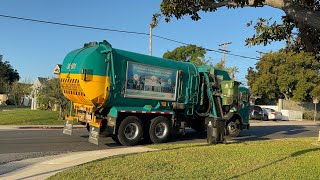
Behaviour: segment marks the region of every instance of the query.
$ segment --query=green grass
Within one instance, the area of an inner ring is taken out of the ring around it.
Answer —
[[[49,111],[43,110],[31,110],[30,107],[23,107],[17,108],[13,106],[0,106],[0,125],[61,125],[65,122],[61,120],[58,120],[58,112]]]
[[[246,142],[237,144],[221,144],[217,145],[195,144],[170,144],[150,145],[149,147],[162,149],[161,151],[119,156],[91,162],[59,173],[49,179],[149,179],[246,179],[320,179],[320,146],[312,145],[311,142],[316,142],[316,138],[304,138],[302,139],[293,139],[265,141]]]

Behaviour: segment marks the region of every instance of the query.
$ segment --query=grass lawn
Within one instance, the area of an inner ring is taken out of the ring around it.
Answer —
[[[41,110],[31,110],[30,107],[23,107],[17,108],[13,106],[0,106],[0,125],[61,125],[65,122],[62,120],[58,120],[58,112],[49,111]]]
[[[320,179],[320,146],[312,145],[311,142],[316,142],[317,138],[304,138],[302,139],[295,139],[247,142],[231,144],[208,145],[204,144],[170,144],[150,145],[149,147],[162,149],[161,151],[113,157],[88,163],[59,173],[49,179],[149,179],[246,179]]]

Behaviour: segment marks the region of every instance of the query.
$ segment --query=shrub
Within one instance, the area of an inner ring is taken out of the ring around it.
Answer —
[[[303,119],[308,120],[314,120],[314,111],[307,111],[303,113]],[[320,120],[320,112],[317,112],[316,120]]]

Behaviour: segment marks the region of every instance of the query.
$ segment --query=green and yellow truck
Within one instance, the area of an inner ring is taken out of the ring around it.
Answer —
[[[87,126],[89,132],[89,142],[97,144],[100,135],[111,136],[114,141],[126,146],[135,145],[143,139],[155,143],[166,142],[172,133],[185,133],[185,128],[190,127],[198,131],[205,131],[209,125],[213,128],[213,143],[222,142],[226,133],[232,136],[237,136],[242,128],[249,128],[249,91],[245,88],[239,88],[239,83],[231,79],[226,71],[216,69],[211,66],[205,66],[197,67],[189,62],[184,62],[149,56],[113,48],[107,41],[98,43],[88,43],[81,48],[70,52],[64,59],[59,77],[61,89],[65,97],[72,101],[74,110],[72,115],[66,116],[64,134],[72,134],[73,121],[77,121]]]

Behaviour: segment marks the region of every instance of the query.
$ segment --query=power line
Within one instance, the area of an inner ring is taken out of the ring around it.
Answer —
[[[88,29],[98,30],[107,31],[117,32],[124,33],[134,34],[145,35],[149,35],[148,33],[136,32],[132,31],[118,30],[114,29],[104,28],[89,26],[80,25],[72,24],[63,23],[47,21],[34,19],[26,18],[19,17],[13,16],[4,15],[0,14],[0,17],[8,18],[13,19],[28,21],[40,23],[50,24],[55,25],[65,26],[72,27]]]
[[[0,14],[0,17],[6,18],[19,20],[26,21],[35,22],[39,23],[55,25],[71,27],[79,28],[96,30],[123,33],[140,35],[144,35],[148,36],[151,34],[147,33],[139,32],[122,30],[106,28],[97,27],[81,25],[72,24],[56,22],[42,20],[27,18],[6,15]],[[187,43],[180,41],[168,38],[163,36],[157,35],[153,35],[153,36],[158,38],[161,39],[177,43],[185,45],[192,45],[189,43]],[[259,60],[259,59],[251,57],[235,54],[228,52],[226,54],[233,56],[244,58],[248,59]],[[203,48],[207,51],[215,52],[220,53],[225,53],[222,51],[206,48]]]

